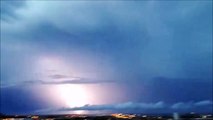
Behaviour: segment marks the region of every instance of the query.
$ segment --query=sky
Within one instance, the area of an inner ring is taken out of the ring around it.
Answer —
[[[213,108],[212,79],[212,1],[151,1],[39,1],[18,1],[2,0],[1,5],[1,83],[0,112],[7,114],[49,114],[72,113],[78,114],[126,112],[127,113],[165,113],[178,112],[182,113],[189,112],[212,112]]]

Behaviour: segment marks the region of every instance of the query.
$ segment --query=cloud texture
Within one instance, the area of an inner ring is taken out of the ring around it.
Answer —
[[[193,110],[194,108],[207,109],[212,108],[209,106],[213,105],[213,102],[208,100],[203,100],[205,101],[191,102],[185,102],[187,103],[182,102],[171,104],[167,104],[161,101],[154,103],[144,103],[130,102],[115,104],[97,105],[87,105],[79,107],[67,108],[58,108],[53,109],[49,108],[50,109],[44,109],[38,110],[35,112],[42,113],[48,112],[67,111],[76,111],[80,110],[87,111],[115,111],[119,112],[128,111],[137,111],[138,113],[142,112],[146,113],[147,111],[154,110],[154,111],[159,110],[162,112],[166,113],[168,112],[170,113],[176,111],[181,112],[181,110]],[[200,103],[204,103],[205,104],[200,104]]]
[[[35,89],[30,87],[50,87],[52,89],[59,85],[70,84],[81,85],[86,87],[93,86],[91,91],[98,96],[104,95],[105,100],[98,97],[96,99],[101,101],[107,106],[92,105],[84,106],[78,109],[114,109],[118,110],[126,108],[137,109],[147,108],[154,109],[158,104],[161,108],[188,110],[191,108],[198,111],[200,110],[198,106],[202,106],[206,104],[212,104],[212,20],[212,1],[19,1],[2,1],[1,10],[1,92],[2,90],[1,101],[2,111],[12,113],[32,111],[41,108],[46,108],[45,97],[45,90]],[[53,91],[56,97],[51,97],[49,103],[54,103],[58,96],[57,91]],[[37,101],[37,105],[31,108],[31,102]],[[191,100],[201,102],[186,102]],[[135,102],[122,103],[126,101],[133,101]],[[166,101],[161,103],[155,101]],[[19,92],[19,97],[15,95]],[[25,98],[29,101],[25,103]],[[21,106],[26,106],[26,108],[21,108]]]

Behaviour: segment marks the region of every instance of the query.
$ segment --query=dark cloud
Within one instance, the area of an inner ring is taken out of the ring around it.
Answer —
[[[48,107],[52,107],[48,105],[50,103],[46,102],[42,101],[44,100],[39,99],[39,97],[35,95],[33,91],[25,88],[23,87],[8,87],[10,88],[5,88],[0,90],[0,112],[6,114],[21,114],[25,113],[28,114],[32,113],[37,109],[41,109],[45,106]]]
[[[111,1],[107,2],[65,1],[25,1],[7,1],[3,0],[1,3],[1,89],[14,88],[22,88],[22,86],[37,85],[76,84],[91,84],[114,83],[125,87],[126,94],[129,95],[127,101],[138,101],[139,103],[132,102],[127,105],[129,107],[140,109],[141,101],[149,102],[164,101],[169,104],[174,103],[172,108],[183,108],[187,109],[199,105],[209,104],[209,101],[203,101],[200,100],[212,100],[212,1],[176,1],[172,2],[166,1],[130,1],[120,2]],[[53,74],[58,71],[47,71],[52,73],[47,75],[48,79],[36,79],[32,66],[39,56],[48,56],[55,55],[75,64],[77,69],[87,65],[87,58],[85,57],[75,59],[77,55],[87,56],[90,52],[94,58],[102,59],[93,67],[103,67],[92,72],[92,68],[84,71],[95,76],[101,76],[103,80],[95,79],[89,79],[83,76],[77,77],[72,77],[72,75]],[[89,105],[84,108],[91,109],[104,108],[104,106],[97,106]],[[113,71],[107,75],[111,77],[109,80],[102,75],[102,69],[106,73]],[[113,109],[117,109],[113,106],[106,106],[106,108]],[[15,98],[21,99],[20,96],[12,96]],[[7,97],[6,90],[3,97]],[[187,101],[201,101],[196,103]],[[106,66],[110,66],[108,71]],[[160,78],[156,77],[164,76]],[[74,53],[74,55],[69,54]]]
[[[48,76],[52,79],[57,79],[68,78],[69,76],[59,74],[56,74]]]
[[[67,4],[59,4],[52,2],[37,2],[39,3],[29,2],[28,5],[33,7],[29,11],[33,16],[27,15],[30,13],[24,13],[29,9],[24,9],[22,13],[18,13],[26,19],[18,20],[15,24],[20,23],[22,27],[25,26],[29,26],[33,29],[21,29],[23,32],[16,32],[21,40],[20,42],[29,41],[29,47],[36,44],[38,47],[36,51],[59,54],[73,51],[69,48],[78,48],[90,51],[96,55],[108,56],[117,69],[116,74],[123,79],[127,78],[132,79],[132,77],[140,75],[145,79],[150,79],[159,76],[193,78],[206,78],[211,79],[212,51],[211,24],[211,5],[206,2],[195,1],[195,2],[162,2],[153,1],[149,2],[145,1],[146,2],[96,2],[89,3],[85,2],[67,2]],[[38,4],[43,11],[41,12],[34,7],[33,4]],[[105,3],[107,7],[97,7],[102,5]],[[56,7],[43,7],[51,4],[51,5]],[[64,11],[74,11],[69,13],[64,13]],[[73,5],[79,7],[65,7]],[[14,32],[12,28],[8,32]],[[32,17],[37,15],[43,17]],[[110,12],[112,8],[115,12]],[[62,19],[65,15],[67,19]],[[115,7],[114,5],[119,5],[119,7]]]
[[[33,84],[31,83],[40,84],[94,84],[109,83],[114,81],[108,80],[93,80],[85,79],[82,79],[78,80],[70,80],[56,81],[44,81],[40,80],[36,81],[27,81],[23,83],[28,83]]]
[[[7,84],[3,83],[1,84],[1,88],[5,88],[14,87],[28,85],[50,85],[65,84],[100,84],[109,83],[113,83],[116,81],[110,80],[95,80],[80,78],[73,78],[73,80],[50,80],[52,81],[48,80],[50,81],[44,80],[33,80],[29,81],[15,82],[11,84]]]

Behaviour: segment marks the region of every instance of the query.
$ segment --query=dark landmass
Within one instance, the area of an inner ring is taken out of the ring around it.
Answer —
[[[10,115],[0,114],[0,119],[3,120],[213,120],[213,115],[212,113],[208,114],[200,114],[190,113],[178,115],[177,113],[165,115],[154,115],[136,114],[129,114],[115,113],[117,114],[105,115],[90,115],[76,114],[50,115]]]

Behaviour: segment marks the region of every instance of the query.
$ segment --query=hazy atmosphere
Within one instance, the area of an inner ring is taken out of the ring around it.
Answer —
[[[1,113],[14,114],[36,114],[59,113],[101,113],[124,112],[161,113],[176,112],[212,112],[213,107],[212,82],[212,1],[104,1],[1,1],[1,90],[0,105]]]

